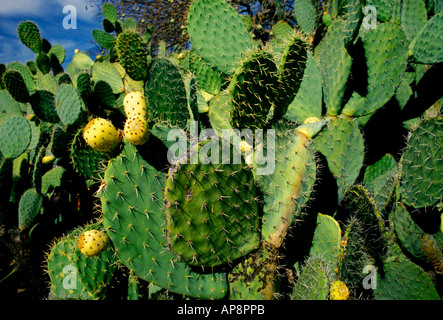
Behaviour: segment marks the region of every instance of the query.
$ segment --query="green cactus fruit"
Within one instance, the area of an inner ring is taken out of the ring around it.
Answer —
[[[158,58],[153,61],[150,71],[149,81],[145,83],[145,95],[149,108],[153,115],[153,120],[159,123],[165,124],[172,127],[177,127],[184,128],[190,116],[188,110],[187,93],[179,69],[173,63],[166,59]]]
[[[209,66],[214,66],[220,71],[228,75],[233,74],[235,68],[247,53],[252,50],[254,45],[251,36],[238,13],[230,4],[223,0],[194,0],[191,5],[188,12],[187,29],[193,48],[203,59]]]
[[[418,33],[410,45],[409,50],[412,56],[412,60],[417,63],[426,64],[433,64],[438,63],[443,61],[443,51],[442,46],[438,45],[442,41],[443,27],[443,11],[440,11],[433,16]]]
[[[295,129],[289,125],[281,124],[276,128],[275,148],[268,147],[267,152],[275,155],[275,165],[272,172],[267,172],[261,177],[260,184],[267,187],[264,196],[264,210],[262,232],[263,239],[278,248],[282,245],[288,231],[293,225],[296,220],[301,217],[303,208],[309,198],[311,192],[315,181],[316,173],[314,154],[310,141],[305,135],[296,133]]]
[[[338,257],[340,249],[340,243],[342,239],[342,234],[341,229],[337,221],[331,216],[319,213],[317,217],[317,223],[312,241],[312,245],[308,254],[312,257],[321,257],[323,261],[323,266],[329,275],[335,272],[338,262]]]
[[[328,271],[325,267],[325,263],[320,257],[310,256],[307,260],[302,269],[293,289],[291,293],[291,300],[327,300],[329,293],[329,282]]]
[[[92,35],[95,41],[103,48],[107,50],[110,50],[114,46],[115,40],[114,36],[104,31],[100,30],[92,30]]]
[[[88,230],[82,233],[78,239],[77,245],[81,253],[88,257],[94,256],[98,255],[106,249],[109,244],[109,239],[106,233],[98,230]]]
[[[119,34],[116,40],[116,46],[115,46],[118,56],[120,62],[129,76],[134,80],[138,81],[141,80],[145,80],[148,74],[147,49],[142,37],[138,34],[132,31],[126,31],[120,34]]]
[[[124,130],[124,136],[127,141],[135,145],[142,145],[146,143],[149,137],[150,132],[147,120],[144,117],[138,116],[132,117],[127,119],[125,123]]]
[[[329,26],[327,34],[315,49],[315,58],[322,75],[323,91],[325,103],[327,111],[327,115],[332,116],[336,116],[340,113],[348,79],[351,69],[352,60],[345,46],[345,40],[347,35],[345,30],[346,22],[338,18]]]
[[[316,11],[314,6],[310,0],[297,0],[294,4],[294,11],[295,17],[297,24],[300,28],[307,36],[311,36],[314,33],[316,24]]]
[[[19,102],[24,103],[29,102],[30,98],[30,94],[27,88],[24,80],[20,72],[13,70],[7,70],[3,76],[3,81],[7,90],[14,99]]]
[[[17,31],[20,41],[24,44],[35,53],[40,52],[42,44],[42,40],[40,35],[40,31],[35,23],[31,21],[21,22],[18,26]]]
[[[275,298],[276,284],[278,280],[277,277],[277,265],[278,252],[275,248],[264,242],[259,250],[249,255],[232,269],[228,276],[229,282],[229,288],[230,292],[229,297],[230,300],[270,300]]]
[[[377,279],[377,287],[374,291],[374,298],[377,300],[441,300],[441,299],[434,285],[429,277],[423,269],[409,260],[406,256],[400,253],[401,254],[388,257],[383,264],[383,274],[380,273]]]
[[[260,238],[259,223],[260,208],[258,202],[258,192],[251,169],[247,167],[243,159],[237,164],[225,164],[220,161],[222,148],[218,149],[221,140],[211,139],[201,143],[194,151],[199,154],[199,161],[194,161],[192,157],[187,159],[186,163],[180,164],[175,168],[170,169],[165,188],[165,204],[167,219],[166,226],[168,234],[168,241],[173,252],[188,265],[195,266],[212,267],[232,262],[254,250],[258,249]],[[230,153],[233,159],[235,150],[231,149]],[[215,149],[219,154],[220,158],[213,154]],[[210,149],[211,155],[207,154]]]
[[[325,156],[327,161],[328,167],[330,171],[336,179],[338,189],[337,191],[338,203],[340,203],[344,196],[346,191],[353,185],[357,178],[363,165],[364,155],[364,143],[362,135],[358,127],[352,120],[337,118],[328,122],[327,126],[318,134],[314,140],[316,150]]]
[[[101,151],[108,152],[112,150],[117,147],[120,141],[119,133],[112,123],[108,120],[101,118],[94,118],[87,124],[83,130],[83,137],[87,144],[92,148],[97,151]]]
[[[18,216],[19,228],[21,232],[31,227],[35,219],[40,212],[43,202],[43,196],[34,189],[27,189],[20,199],[19,205]]]
[[[271,55],[263,51],[256,51],[249,54],[236,70],[230,83],[228,88],[233,102],[232,124],[234,128],[249,129],[263,128],[267,121],[268,115],[273,108],[276,101],[278,90],[280,88],[276,65],[273,61]]]
[[[62,123],[67,127],[74,125],[80,118],[84,105],[75,88],[72,84],[62,84],[57,90],[55,96],[55,100],[56,110],[59,117]]]
[[[139,117],[146,118],[147,116],[147,106],[143,93],[139,91],[134,91],[126,94],[124,98],[123,103],[124,108],[127,118],[135,117]]]
[[[302,123],[307,117],[315,117],[320,118],[322,115],[322,76],[315,60],[312,54],[308,52],[306,66],[301,84],[297,94],[291,103],[289,104],[287,112],[285,114],[284,118],[292,121],[296,123]]]
[[[4,157],[13,159],[18,157],[25,152],[28,147],[31,143],[32,135],[31,127],[28,120],[24,117],[20,115],[13,115],[5,117],[1,122],[0,125],[0,149],[1,153]]]
[[[419,126],[413,131],[403,155],[402,164],[402,171],[400,185],[400,191],[402,195],[403,202],[407,205],[417,208],[421,208],[435,205],[442,201],[442,188],[443,184],[442,165],[443,149],[442,151],[443,132],[442,127],[443,119],[439,117],[421,122]]]
[[[164,228],[166,218],[163,208],[164,173],[158,171],[146,161],[133,145],[127,143],[119,156],[110,162],[105,172],[102,190],[99,194],[102,205],[104,225],[120,260],[140,278],[169,290],[173,292],[203,299],[222,299],[228,292],[226,274],[216,272],[203,274],[194,272],[189,266],[178,260],[176,256],[169,250]]]

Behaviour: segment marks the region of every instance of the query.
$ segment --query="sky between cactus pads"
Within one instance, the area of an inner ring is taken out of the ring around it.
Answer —
[[[90,7],[87,0],[2,0],[0,7],[0,63],[6,64],[15,61],[22,63],[26,63],[26,61],[35,59],[35,54],[31,50],[21,43],[17,35],[17,27],[20,22],[28,20],[35,22],[38,26],[42,37],[48,40],[52,45],[59,44],[66,50],[66,57],[63,67],[66,67],[71,60],[75,49],[82,51],[87,51],[95,46],[91,42],[93,39],[91,33],[93,29],[102,29],[100,19],[97,18],[97,12],[95,7]]]

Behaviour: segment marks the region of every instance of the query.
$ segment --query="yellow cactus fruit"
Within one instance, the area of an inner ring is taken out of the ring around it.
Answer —
[[[179,54],[178,55],[178,59],[181,60],[185,58],[185,54],[183,52]]]
[[[320,121],[320,119],[316,117],[309,117],[305,119],[303,123],[305,124],[314,123]]]
[[[345,283],[339,280],[337,280],[331,284],[330,291],[330,300],[347,300],[349,297],[349,290]]]
[[[112,150],[119,144],[120,140],[119,134],[117,130],[110,121],[102,118],[94,118],[86,125],[83,131],[83,137],[87,144],[95,150],[100,151],[108,152]]]
[[[107,235],[103,232],[98,230],[89,230],[81,234],[77,242],[80,252],[89,257],[98,255],[106,249],[109,243],[109,239]]]
[[[141,145],[145,143],[148,139],[150,134],[147,121],[144,117],[138,116],[134,117],[128,118],[125,124],[124,131],[124,135],[127,141],[135,145]]]
[[[247,165],[252,166],[253,162],[253,147],[246,142],[247,141],[242,140],[240,143],[239,147],[241,152],[243,152],[245,156],[245,161]]]
[[[54,162],[55,158],[54,156],[45,156],[43,157],[42,158],[42,163],[45,164],[52,164],[50,163]]]
[[[147,113],[147,105],[144,98],[143,93],[139,91],[132,91],[134,92],[129,92],[125,97],[123,101],[123,104],[125,112],[128,118],[135,117],[146,117]]]

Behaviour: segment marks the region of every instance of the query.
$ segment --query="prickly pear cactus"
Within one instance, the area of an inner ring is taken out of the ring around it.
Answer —
[[[65,61],[69,55],[60,44],[50,44],[33,21],[24,21],[17,26],[17,38],[34,56],[30,61],[0,63],[0,248],[0,283],[6,295],[56,300],[134,300],[179,299],[191,304],[195,299],[254,300],[260,299],[347,300],[441,299],[443,266],[442,95],[441,91],[443,16],[441,1],[407,0],[386,1],[378,0],[296,0],[293,7],[272,0],[263,12],[263,1],[245,10],[236,1],[214,0],[189,0],[180,20],[182,35],[191,41],[184,47],[171,47],[152,26],[144,28],[109,2],[103,5],[103,30],[93,30],[91,35],[102,51],[96,58],[76,49],[71,61]],[[275,21],[266,14],[276,9]]]

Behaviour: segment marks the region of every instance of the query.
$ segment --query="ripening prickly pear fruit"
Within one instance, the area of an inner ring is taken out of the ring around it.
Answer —
[[[54,162],[55,158],[54,156],[46,156],[42,157],[42,163],[45,164],[50,164]]]
[[[349,297],[349,290],[345,283],[339,280],[332,282],[330,289],[330,300],[347,300]]]
[[[250,167],[253,163],[253,158],[252,160],[253,154],[253,147],[250,145],[244,140],[243,139],[240,143],[239,147],[241,152],[243,152],[245,156],[245,161]]]
[[[147,113],[147,106],[143,95],[144,94],[139,91],[132,91],[134,92],[129,92],[125,97],[123,101],[123,104],[125,112],[128,118],[140,116],[141,117],[146,117]]]
[[[83,135],[84,139],[88,145],[97,151],[101,151],[108,152],[112,150],[119,144],[120,140],[119,134],[117,130],[112,123],[108,120],[101,118],[94,118],[86,125],[83,131]]]
[[[89,257],[98,255],[106,249],[109,243],[109,239],[107,235],[103,232],[98,230],[89,230],[81,234],[77,242],[79,250],[85,255]]]
[[[306,124],[319,122],[320,120],[319,118],[315,117],[309,117],[305,119],[303,123]]]
[[[148,126],[147,120],[144,117],[139,116],[133,117],[128,118],[125,124],[124,129],[124,135],[127,141],[135,145],[142,145],[148,140],[150,132]]]

